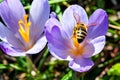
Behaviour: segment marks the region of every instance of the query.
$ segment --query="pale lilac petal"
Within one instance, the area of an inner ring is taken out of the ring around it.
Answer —
[[[46,21],[49,17],[50,11],[50,7],[48,3],[48,0],[33,0],[32,5],[31,3],[30,14],[31,28],[31,38],[35,38],[38,39],[43,32],[44,26]]]
[[[63,50],[64,49],[68,49],[72,46],[70,46],[71,44],[69,39],[65,39],[63,35],[61,33],[60,29],[56,26],[54,26],[51,31],[50,33],[47,29],[45,32],[46,37],[48,42],[49,43],[55,47]]]
[[[56,18],[58,21],[58,18],[55,12],[51,12],[50,17],[52,18]]]
[[[51,54],[56,58],[62,60],[72,60],[71,56],[68,50],[64,49],[62,50],[58,48],[57,48],[54,46],[50,44],[48,44],[48,48]],[[62,46],[61,45],[61,47],[62,47]]]
[[[50,32],[49,33],[49,29],[48,31],[46,28],[45,33],[48,43],[48,47],[52,55],[59,59],[63,59],[66,60],[70,59],[69,56],[70,58],[69,48],[72,46],[70,40],[64,38],[64,35],[63,37],[60,30],[57,26],[53,26]]]
[[[11,45],[17,48],[22,49],[23,46],[20,41],[16,38],[14,33],[12,32],[0,22],[0,38],[2,41],[10,43]]]
[[[47,41],[44,35],[43,34],[40,38],[39,40],[38,38],[38,40],[31,49],[30,49],[25,53],[30,54],[35,54],[39,52],[46,46],[47,42]]]
[[[108,29],[108,19],[107,14],[104,10],[100,9],[97,9],[91,16],[89,20],[89,25],[91,26],[88,27],[88,31],[87,38],[91,39],[101,36],[106,35],[106,33]]]
[[[85,58],[88,58],[92,56],[95,51],[94,46],[92,43],[87,44],[84,48],[85,48],[84,54],[83,52],[82,56]]]
[[[76,59],[75,59],[69,62],[69,67],[74,70],[80,72],[85,72],[89,70],[94,64],[93,61],[88,58],[78,58]]]
[[[105,36],[102,36],[98,37],[90,41],[91,45],[92,43],[94,47],[94,53],[91,55],[93,56],[101,52],[105,45]]]
[[[11,56],[25,56],[27,54],[22,51],[17,51],[17,49],[13,47],[9,44],[4,42],[0,42],[0,46],[3,51],[7,54]]]
[[[51,31],[51,30],[54,26],[58,26],[61,30],[61,26],[62,26],[60,22],[53,16],[51,16],[51,18],[46,21],[45,25],[45,29],[48,29],[46,30]],[[51,15],[53,15],[52,13]]]
[[[83,54],[81,55],[85,58],[88,58],[97,54],[101,52],[105,45],[105,36],[101,36],[96,38],[86,41],[88,40],[84,41],[88,43],[86,43],[87,45],[85,46],[85,50]]]
[[[56,18],[51,16],[51,18],[47,20],[46,24],[45,25],[45,30],[49,31],[47,32],[52,32],[51,29],[56,26],[57,27],[61,30],[60,34],[62,34],[63,38],[68,38],[68,36],[65,31],[61,28],[62,25],[60,23]],[[54,35],[54,34],[53,33],[53,35]]]
[[[16,32],[17,31],[19,27],[18,26],[18,21],[23,18],[23,16],[25,13],[25,11],[22,4],[21,4],[20,0],[5,0],[1,3],[0,4],[0,15],[7,26],[8,28],[9,26],[10,30],[13,30],[11,31]]]
[[[78,14],[79,16],[80,22],[83,22],[84,24],[88,24],[88,18],[86,13],[84,9],[81,7],[77,5],[72,5],[66,9],[63,14],[62,21],[62,28],[66,31],[70,38],[73,32],[73,28],[75,27],[76,23],[76,22],[75,18],[73,14],[74,14],[74,12]]]

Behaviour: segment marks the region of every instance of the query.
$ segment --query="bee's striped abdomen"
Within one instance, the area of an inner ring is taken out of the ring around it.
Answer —
[[[78,25],[74,27],[73,35],[75,36],[79,44],[80,43],[84,40],[84,39],[87,34],[87,27],[83,24],[78,24]]]
[[[87,34],[87,30],[85,28],[81,27],[80,26],[79,31],[78,29],[76,36],[77,34],[77,40],[80,44],[82,42]]]

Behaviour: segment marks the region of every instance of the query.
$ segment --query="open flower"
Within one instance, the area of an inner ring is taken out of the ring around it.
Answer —
[[[0,15],[2,19],[6,25],[3,25],[0,21],[0,38],[2,41],[1,43],[0,41],[0,46],[4,52],[8,54],[8,55],[15,56],[25,56],[27,54],[33,54],[37,53],[42,50],[45,46],[47,42],[47,41],[44,35],[43,34],[44,25],[46,21],[49,17],[50,8],[48,2],[48,0],[33,0],[30,10],[29,18],[28,20],[28,15],[26,14],[23,6],[20,1],[21,0],[5,0],[1,3],[0,4]]]
[[[76,71],[80,72],[84,72],[89,70],[94,64],[92,60],[89,58],[92,57],[94,55],[98,54],[103,48],[105,44],[105,35],[107,31],[108,27],[108,20],[107,15],[105,11],[101,9],[98,9],[90,16],[89,21],[87,15],[83,8],[77,5],[71,5],[64,11],[63,16],[61,22],[61,23],[57,20],[55,15],[52,12],[51,16],[50,20],[49,18],[45,25],[46,26],[45,30],[45,34],[48,41],[48,47],[52,55],[59,59],[66,60],[70,61],[69,62],[69,67]]]

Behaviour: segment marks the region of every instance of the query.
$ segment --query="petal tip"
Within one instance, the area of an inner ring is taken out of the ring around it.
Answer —
[[[69,67],[75,71],[80,72],[86,72],[92,68],[94,64],[93,61],[89,60],[90,61],[86,62],[77,63],[73,61],[70,61],[69,63]],[[82,64],[81,65],[81,63],[82,63]]]

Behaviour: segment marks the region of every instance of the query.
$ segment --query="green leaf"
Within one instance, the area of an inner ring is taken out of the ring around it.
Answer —
[[[6,69],[7,68],[4,64],[0,64],[0,69]]]
[[[116,63],[118,64],[113,65],[108,72],[108,75],[115,75],[113,76],[117,75],[115,76],[120,76],[120,63]]]
[[[103,8],[105,7],[105,3],[104,0],[97,0],[97,3],[98,7]]]
[[[0,0],[0,3],[4,1],[2,0]]]
[[[70,80],[70,79],[72,76],[72,71],[70,71],[64,76],[63,77],[61,80]]]
[[[56,12],[59,19],[61,22],[62,16],[61,8],[59,4],[56,4],[55,8],[55,12]]]
[[[12,68],[16,69],[17,70],[22,70],[22,68],[21,68],[16,64],[9,64],[9,67]]]

